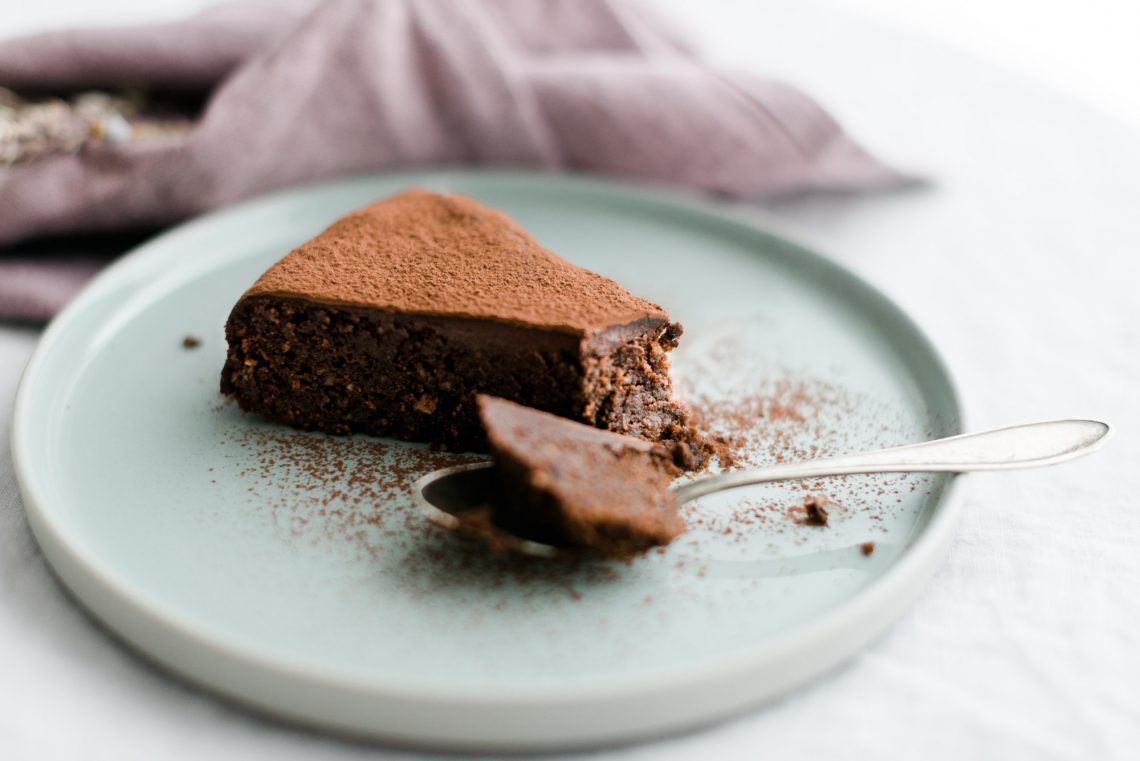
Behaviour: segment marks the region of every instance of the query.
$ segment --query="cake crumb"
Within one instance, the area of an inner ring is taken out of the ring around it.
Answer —
[[[861,543],[860,548],[861,553],[865,556],[871,556],[875,550],[875,542],[871,541]]]
[[[800,522],[805,525],[820,526],[828,526],[828,511],[827,507],[828,501],[826,498],[816,495],[806,495],[803,502],[804,517]]]
[[[683,470],[692,470],[696,468],[697,462],[691,449],[688,443],[684,441],[679,441],[674,446],[672,452],[672,462],[679,468]]]
[[[182,339],[181,345],[182,343],[183,348],[190,349],[194,349],[201,345],[201,341],[198,337],[188,334]]]

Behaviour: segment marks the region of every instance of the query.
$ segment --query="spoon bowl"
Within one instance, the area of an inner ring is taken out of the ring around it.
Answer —
[[[417,505],[428,520],[437,526],[492,545],[498,549],[527,556],[551,558],[567,553],[566,549],[524,538],[479,522],[467,521],[465,517],[505,499],[493,462],[485,461],[455,466],[434,471],[417,480],[413,485]]]

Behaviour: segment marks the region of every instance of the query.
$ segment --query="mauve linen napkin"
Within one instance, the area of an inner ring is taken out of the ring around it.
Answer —
[[[300,0],[288,3],[249,2],[224,5],[179,23],[142,27],[54,32],[0,42],[0,86],[18,93],[112,88],[125,84],[203,93],[206,106],[183,130],[93,129],[77,141],[0,166],[0,318],[34,320],[50,317],[97,267],[96,259],[58,260],[37,249],[29,255],[27,241],[66,234],[82,254],[84,232],[154,228],[267,190],[337,175],[412,166],[505,165],[586,171],[682,186],[736,198],[758,199],[816,190],[853,190],[900,185],[909,179],[866,154],[814,101],[790,86],[751,75],[717,70],[695,58],[678,38],[640,7],[614,0],[403,0]]]

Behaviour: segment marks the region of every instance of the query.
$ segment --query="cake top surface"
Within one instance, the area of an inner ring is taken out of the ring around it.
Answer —
[[[640,535],[663,544],[684,531],[684,524],[678,514],[675,499],[669,488],[675,470],[658,444],[595,428],[483,394],[478,397],[479,412],[497,460],[506,456],[524,469],[531,488],[540,490],[556,498],[564,520],[577,538]]]
[[[292,251],[263,274],[245,294],[290,296],[325,303],[375,308],[396,312],[484,319],[585,335],[612,325],[624,325],[646,319],[668,320],[663,308],[631,294],[614,281],[573,265],[543,247],[512,219],[469,198],[411,189],[346,214],[317,236]]]

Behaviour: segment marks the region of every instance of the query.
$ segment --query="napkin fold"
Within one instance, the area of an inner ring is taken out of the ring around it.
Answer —
[[[819,105],[792,86],[744,73],[718,70],[701,61],[657,18],[621,0],[297,0],[284,3],[248,2],[223,5],[181,22],[141,27],[54,32],[0,42],[0,86],[21,94],[145,85],[151,92],[199,93],[205,107],[191,117],[151,117],[141,111],[91,117],[92,107],[73,104],[81,138],[54,142],[27,135],[28,118],[6,131],[0,106],[0,142],[23,139],[0,172],[0,246],[9,248],[39,236],[158,227],[275,188],[339,175],[413,166],[506,165],[582,171],[677,185],[726,196],[756,200],[811,191],[845,191],[896,186],[910,181],[857,146]],[[0,318],[41,319],[60,308],[90,266],[62,268],[42,254],[15,262],[0,256]]]

